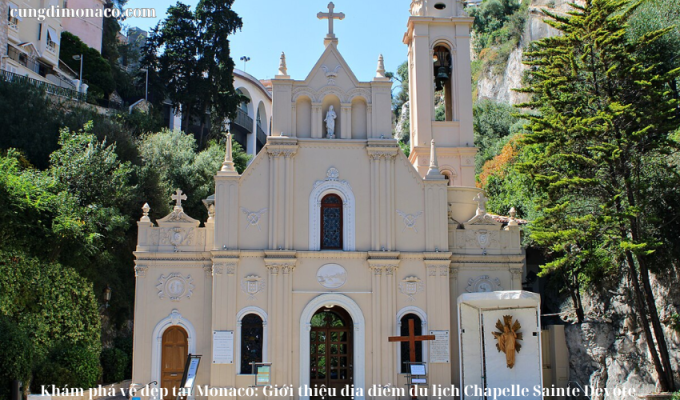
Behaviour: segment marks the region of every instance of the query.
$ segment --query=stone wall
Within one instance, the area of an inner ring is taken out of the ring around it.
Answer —
[[[4,68],[5,63],[4,58],[7,53],[8,33],[8,20],[6,16],[8,15],[8,8],[9,0],[0,0],[0,16],[3,16],[0,19],[0,69]]]

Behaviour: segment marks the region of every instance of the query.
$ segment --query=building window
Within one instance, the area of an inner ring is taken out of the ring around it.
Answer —
[[[256,314],[247,314],[241,321],[241,366],[240,370],[241,374],[253,374],[251,362],[263,362],[263,339],[264,335],[263,322],[262,318]]]
[[[58,41],[59,39],[55,30],[49,27],[48,26],[47,31],[46,40],[47,50],[53,53],[56,53],[58,44],[60,43]]]
[[[422,336],[422,321],[416,314],[405,314],[400,321],[400,336],[405,337],[409,337],[409,320],[414,320],[414,332],[415,336]],[[410,360],[410,346],[409,342],[401,342],[400,354],[401,356],[401,373],[408,373],[408,363]],[[423,362],[423,342],[415,342],[415,362]]]
[[[343,250],[343,203],[341,198],[335,194],[330,194],[323,197],[321,204],[321,249],[336,250]]]

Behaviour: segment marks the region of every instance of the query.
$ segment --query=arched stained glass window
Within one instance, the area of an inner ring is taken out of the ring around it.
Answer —
[[[324,196],[321,202],[321,249],[339,250],[343,250],[343,203],[341,198],[335,194],[331,194]]]
[[[415,336],[422,336],[422,321],[416,314],[405,314],[400,321],[400,336],[405,337],[409,337],[409,320],[414,320],[414,332]],[[400,355],[401,353],[401,373],[408,373],[408,364],[404,363],[410,361],[410,346],[409,342],[401,342]],[[423,341],[419,341],[415,343],[416,362],[423,362]]]
[[[255,314],[247,314],[241,321],[241,374],[252,374],[252,362],[262,362],[263,358],[263,321],[261,317]]]

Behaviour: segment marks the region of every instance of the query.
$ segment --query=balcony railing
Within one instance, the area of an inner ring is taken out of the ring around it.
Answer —
[[[235,121],[232,121],[237,125],[238,125],[248,132],[248,133],[252,133],[253,129],[253,119],[249,117],[245,111],[239,108],[237,111],[237,115]]]
[[[262,130],[261,126],[258,123],[257,130],[257,140],[263,145],[267,143],[267,137],[266,133]]]
[[[45,89],[46,93],[79,101],[87,101],[87,95],[67,88],[60,87],[56,85],[39,80],[2,70],[0,75],[0,79],[7,82],[25,82],[37,87]]]

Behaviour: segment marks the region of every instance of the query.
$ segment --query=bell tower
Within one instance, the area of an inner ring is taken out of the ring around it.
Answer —
[[[411,4],[411,15],[408,21],[408,28],[403,41],[408,47],[409,80],[411,129],[410,144],[411,149],[410,160],[423,178],[427,175],[430,164],[430,143],[434,140],[440,173],[448,177],[450,186],[475,187],[474,157],[477,151],[474,145],[472,110],[472,96],[470,62],[470,32],[473,21],[464,11],[462,3],[456,0],[413,0]]]

